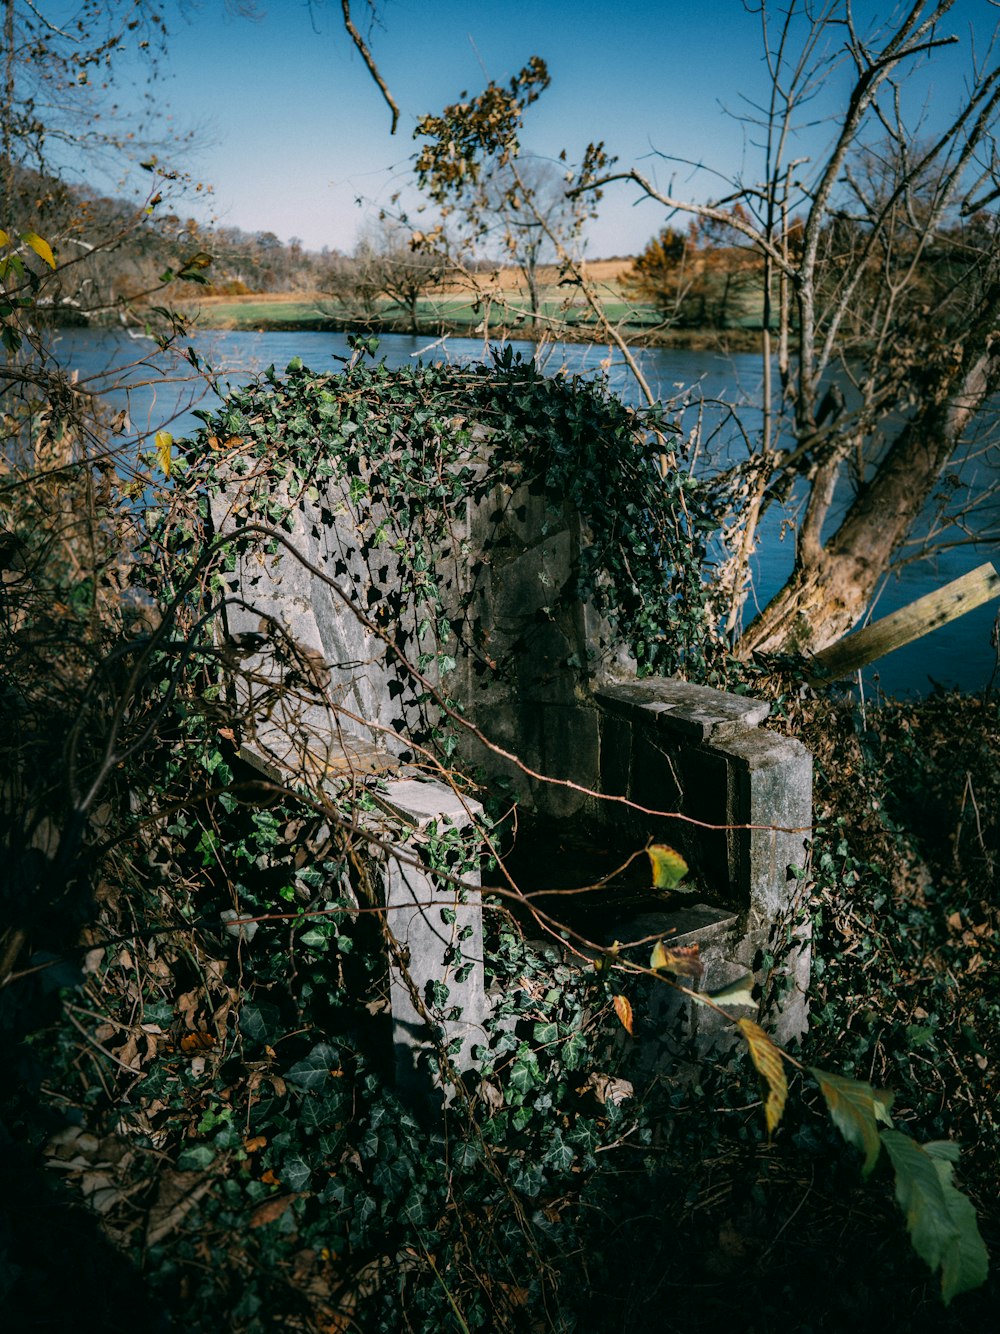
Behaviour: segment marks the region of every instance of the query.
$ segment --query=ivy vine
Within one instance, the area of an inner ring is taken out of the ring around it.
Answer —
[[[443,586],[442,557],[475,563],[488,553],[453,548],[455,525],[467,506],[483,504],[494,493],[542,495],[553,523],[571,507],[582,517],[585,535],[569,586],[554,591],[555,600],[584,599],[596,607],[634,657],[640,672],[704,674],[715,642],[704,574],[707,536],[718,527],[709,489],[676,467],[665,447],[674,429],[660,409],[634,409],[612,395],[603,380],[547,374],[508,347],[495,353],[492,366],[416,365],[394,370],[365,359],[360,346],[351,362],[337,372],[312,372],[295,359],[282,377],[272,367],[247,387],[232,389],[191,440],[179,442],[169,526],[153,523],[152,539],[169,550],[172,587],[176,589],[209,543],[208,498],[236,478],[242,479],[240,523],[292,530],[294,509],[304,501],[321,504],[334,486],[342,488],[372,576],[371,587],[355,590],[368,617],[388,630],[400,626],[408,599],[418,642],[401,644],[420,671],[434,664],[445,675],[458,653],[488,661],[467,604],[456,607]],[[233,549],[216,553],[213,591],[222,591],[220,573],[234,565]],[[187,493],[187,522],[178,524],[178,496]],[[253,539],[264,551],[278,549],[257,535]]]

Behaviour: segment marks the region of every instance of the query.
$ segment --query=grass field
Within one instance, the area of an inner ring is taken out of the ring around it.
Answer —
[[[513,268],[482,276],[478,296],[469,283],[440,287],[417,303],[417,319],[420,333],[482,334],[488,311],[488,332],[497,337],[535,339],[549,327],[557,338],[602,342],[595,318],[575,287],[559,284],[558,269],[541,270],[539,326],[533,326],[528,298],[520,272]],[[183,307],[202,328],[232,330],[350,329],[371,328],[376,331],[408,331],[410,312],[388,301],[379,302],[370,315],[343,305],[318,291],[240,296],[206,296]],[[632,339],[694,346],[720,341],[724,336],[709,330],[662,330],[656,307],[630,302],[622,282],[633,261],[627,258],[591,262],[586,271],[600,294],[606,317]],[[756,344],[756,333],[738,330],[725,333],[725,342]]]

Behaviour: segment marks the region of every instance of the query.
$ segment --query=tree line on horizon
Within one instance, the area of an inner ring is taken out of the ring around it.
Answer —
[[[530,233],[527,225],[512,233],[498,201],[495,226],[501,237],[493,258],[420,245],[420,235],[405,222],[382,213],[363,224],[351,252],[328,247],[313,251],[296,236],[283,241],[273,231],[200,223],[155,199],[153,204],[113,196],[13,163],[6,174],[13,187],[11,212],[30,213],[54,249],[72,261],[50,276],[41,309],[54,311],[62,322],[111,323],[150,315],[152,307],[191,299],[192,292],[180,284],[197,282],[202,296],[243,296],[306,293],[327,295],[343,314],[375,324],[394,306],[416,327],[419,302],[451,285],[511,268],[518,273],[532,316],[539,314],[543,281],[559,267],[546,237]],[[681,329],[729,329],[753,324],[760,314],[760,265],[753,251],[726,224],[693,222],[686,231],[664,227],[636,257],[610,257],[633,262],[620,279],[621,294],[637,304],[642,319]],[[562,173],[541,171],[554,202]]]

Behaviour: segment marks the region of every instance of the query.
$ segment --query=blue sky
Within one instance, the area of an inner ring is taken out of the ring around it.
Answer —
[[[653,150],[713,164],[727,174],[749,165],[753,145],[733,115],[765,87],[757,18],[746,14],[741,0],[635,0],[615,6],[604,0],[508,0],[502,5],[453,0],[382,0],[383,26],[370,31],[370,46],[401,109],[400,129],[390,138],[388,111],[343,31],[338,0],[259,0],[259,22],[228,14],[222,0],[189,1],[166,10],[171,32],[156,99],[178,129],[194,129],[200,146],[181,163],[214,188],[213,207],[220,223],[302,238],[308,249],[351,248],[364,213],[354,204],[358,196],[377,206],[407,184],[416,118],[494,80],[505,81],[534,53],[547,60],[553,84],[528,114],[524,148],[553,157],[565,146],[572,161],[591,140],[603,139],[624,164],[656,172],[665,186],[675,170],[677,189],[707,198],[708,183],[696,187],[686,169],[652,159]],[[621,185],[609,191],[587,247],[593,257],[635,253],[663,223],[663,210]],[[982,38],[999,12],[985,0],[960,0],[948,27],[965,36],[972,22]],[[931,114],[955,94],[958,65],[948,56],[939,58],[925,89]],[[885,17],[890,7],[875,0],[857,0],[856,9]],[[366,0],[354,0],[355,21],[368,33]]]

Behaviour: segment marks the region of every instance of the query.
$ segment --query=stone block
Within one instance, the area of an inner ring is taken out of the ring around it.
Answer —
[[[672,678],[651,677],[638,680],[602,684],[594,691],[599,704],[609,712],[634,721],[651,715],[667,730],[698,741],[706,741],[761,724],[768,715],[770,707],[766,702],[723,692]]]
[[[420,849],[432,827],[439,836],[447,830],[468,830],[482,812],[481,805],[463,798],[441,783],[401,778],[384,783],[375,798],[386,811],[401,818],[413,834],[387,855],[382,871],[387,927],[394,943],[389,962],[391,1008],[396,1077],[399,1090],[416,1103],[432,1102],[441,1093],[441,1073],[436,1052],[443,1046],[459,1075],[477,1066],[473,1048],[485,1043],[486,1000],[479,870],[463,873],[460,886],[441,879],[420,862]],[[446,1000],[436,997],[440,987],[448,988]]]

